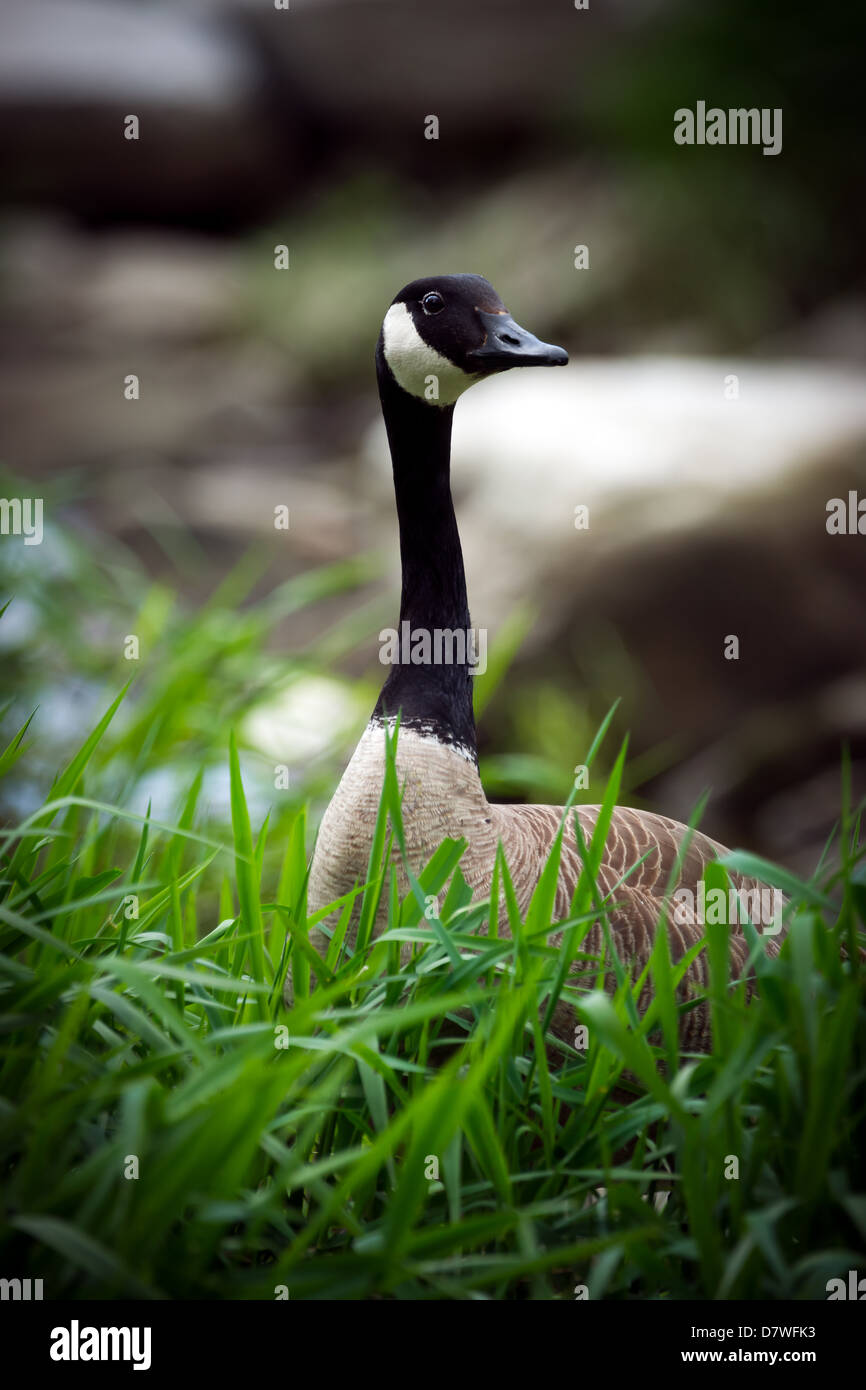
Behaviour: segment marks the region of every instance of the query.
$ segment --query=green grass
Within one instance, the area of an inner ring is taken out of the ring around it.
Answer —
[[[506,863],[497,863],[493,911],[471,900],[459,872],[461,844],[445,843],[401,897],[382,856],[401,847],[399,789],[390,765],[367,883],[344,903],[324,961],[310,947],[305,882],[317,809],[331,792],[342,748],[276,790],[273,757],[243,737],[247,713],[281,684],[332,672],[372,625],[370,614],[312,627],[317,636],[283,656],[271,636],[290,615],[367,582],[371,567],[358,560],[268,586],[264,564],[246,559],[198,606],[181,603],[116,545],[87,546],[71,524],[48,533],[38,556],[14,552],[3,669],[11,687],[0,738],[0,887],[2,1266],[5,1277],[42,1277],[46,1297],[251,1298],[571,1298],[584,1285],[593,1298],[824,1298],[826,1280],[864,1266],[866,1239],[863,934],[866,882],[859,818],[843,785],[838,829],[813,882],[735,855],[728,866],[761,873],[789,896],[790,933],[777,961],[755,956],[759,991],[750,1005],[728,981],[723,937],[708,929],[715,1053],[683,1056],[677,1038],[677,975],[660,940],[650,967],[656,1002],[641,1022],[625,971],[613,998],[567,980],[589,920],[603,908],[592,874],[601,841],[584,847],[586,864],[560,951],[549,947],[557,846],[524,919],[515,909]],[[610,753],[608,722],[549,773],[568,784],[574,762],[593,763],[593,800],[630,799],[628,761]],[[479,708],[496,697],[528,618],[516,614],[476,691]],[[544,1037],[558,995],[571,999],[588,1044],[578,1051]],[[344,945],[352,908],[361,918],[354,955]],[[123,638],[140,635],[140,661],[123,660]],[[289,967],[296,1000],[290,1013],[282,1000]],[[372,703],[370,682],[354,682],[361,704]],[[371,936],[382,903],[388,929]]]
[[[843,809],[836,843],[838,868],[809,884],[762,866],[791,896],[789,937],[777,961],[757,960],[759,996],[749,1005],[727,978],[726,953],[711,935],[709,953],[717,1051],[709,1057],[680,1056],[676,1032],[676,975],[661,943],[651,964],[657,998],[643,1022],[634,1008],[637,987],[624,979],[615,997],[568,986],[562,953],[548,948],[557,846],[523,922],[514,907],[505,863],[497,865],[512,936],[503,938],[498,914],[472,902],[459,874],[460,844],[446,843],[400,901],[384,850],[401,845],[399,793],[391,760],[354,955],[343,948],[349,900],[323,963],[312,954],[305,901],[308,837],[302,807],[252,824],[235,740],[229,750],[232,835],[216,830],[197,807],[201,779],[194,778],[179,816],[168,825],[101,801],[122,692],[34,812],[3,833],[0,953],[4,998],[2,1062],[3,1270],[44,1279],[46,1297],[290,1298],[573,1298],[576,1285],[598,1298],[824,1298],[825,1281],[861,1264],[866,1243],[864,969],[857,946],[866,907],[866,883],[857,816]],[[544,1047],[542,1002],[564,990],[589,1032],[585,1051]],[[593,843],[562,951],[573,958],[594,911]],[[5,777],[26,763],[24,730],[2,757]],[[286,1012],[281,986],[293,960],[295,1008]],[[379,901],[387,902],[387,931],[370,937]],[[607,784],[608,805],[619,792],[620,757]],[[650,1199],[669,1190],[663,1210]]]

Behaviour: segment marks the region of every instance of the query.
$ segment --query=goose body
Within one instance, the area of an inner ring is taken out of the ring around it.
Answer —
[[[489,804],[479,778],[473,709],[470,644],[463,660],[412,660],[408,646],[418,634],[471,632],[465,575],[450,486],[450,439],[454,405],[461,392],[485,376],[517,366],[553,366],[567,363],[565,350],[542,343],[514,322],[490,284],[480,276],[458,275],[415,280],[399,293],[386,315],[376,352],[377,378],[392,459],[400,536],[402,580],[398,660],[392,665],[371,718],[320,825],[308,884],[308,909],[315,913],[365,881],[385,769],[386,730],[400,717],[396,756],[408,861],[417,873],[446,837],[467,840],[460,870],[476,898],[489,896],[497,845],[502,843],[521,913],[526,909],[562,819],[562,807]],[[616,902],[608,917],[620,958],[641,968],[648,958],[665,907],[672,959],[679,959],[705,932],[688,904],[697,902],[704,867],[726,849],[700,832],[692,832],[674,885],[668,880],[688,830],[682,823],[644,811],[619,806],[614,811],[597,880],[600,890]],[[555,918],[565,919],[581,869],[576,839],[565,835],[555,905]],[[706,1050],[710,1041],[707,1008],[686,1011],[681,1025],[683,1046]],[[767,899],[757,881],[731,875],[733,885],[760,909],[749,914],[759,930],[771,922],[762,915]],[[730,926],[731,972],[741,973],[749,953],[742,927]],[[553,1020],[553,1032],[571,1042],[574,1012],[561,1001]],[[704,952],[689,967],[685,989],[705,986],[708,977]],[[600,807],[580,806],[574,809],[588,842]],[[602,927],[596,924],[585,939],[581,951],[599,955],[603,946]],[[767,952],[778,952],[778,937],[766,936]],[[327,943],[319,931],[313,941],[321,950]]]

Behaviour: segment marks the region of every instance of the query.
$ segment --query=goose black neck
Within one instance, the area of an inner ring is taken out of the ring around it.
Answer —
[[[463,558],[450,487],[450,449],[453,406],[438,407],[416,399],[398,385],[385,362],[380,341],[377,359],[379,390],[391,454],[399,529],[402,576],[401,606],[396,647],[398,654],[383,687],[373,715],[383,717],[401,714],[401,727],[414,728],[477,754],[472,693],[470,623]]]

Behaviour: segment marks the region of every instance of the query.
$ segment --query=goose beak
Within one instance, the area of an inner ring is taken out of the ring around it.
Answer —
[[[568,354],[563,348],[543,342],[519,325],[506,313],[492,313],[478,310],[478,315],[486,331],[485,341],[480,347],[465,354],[469,366],[476,364],[481,371],[495,371],[521,366],[553,366],[568,364]]]

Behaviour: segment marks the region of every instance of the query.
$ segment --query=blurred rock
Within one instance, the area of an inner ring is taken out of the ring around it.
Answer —
[[[455,413],[452,471],[476,620],[497,626],[521,596],[545,594],[554,582],[568,593],[583,574],[615,565],[624,552],[649,543],[671,545],[722,522],[747,528],[762,512],[767,533],[795,506],[806,474],[866,436],[866,373],[839,365],[657,357],[616,360],[578,359],[558,373],[516,371],[481,384],[462,398]],[[387,517],[392,513],[390,472],[383,426],[378,421],[365,446],[366,468]],[[561,602],[552,600],[541,613],[537,636],[542,642],[559,620]],[[589,529],[576,529],[575,507],[589,509]],[[726,390],[735,377],[739,396],[728,400]]]
[[[552,94],[564,83],[572,83],[611,21],[608,6],[589,22],[570,5],[527,5],[524,0],[483,0],[468,7],[463,0],[440,0],[433,6],[425,0],[292,0],[291,17],[251,0],[236,0],[233,6],[287,81],[301,85],[324,132],[340,132],[341,155],[361,147],[371,163],[383,155],[387,163],[405,159],[417,166],[469,141],[484,141],[493,160],[514,141],[539,128],[551,114]],[[432,113],[439,118],[439,141],[424,138],[425,118]]]
[[[487,176],[561,119],[562,91],[570,91],[611,27],[641,25],[659,4],[601,6],[590,17],[567,5],[529,6],[522,0],[496,0],[469,7],[457,0],[292,0],[290,9],[277,11],[271,0],[195,0],[133,5],[111,0],[40,0],[39,4],[7,6],[0,15],[0,173],[5,201],[66,210],[92,223],[137,222],[235,228],[260,220],[328,172],[360,164],[416,173],[434,184],[458,182],[474,160]],[[140,139],[125,140],[122,119],[131,112],[140,118]],[[439,120],[439,139],[425,138],[425,120],[432,115]]]
[[[163,5],[130,5],[101,0],[40,0],[39,4],[6,5],[0,13],[0,180],[6,202],[63,208],[89,221],[200,222],[231,226],[268,200],[278,175],[285,187],[292,169],[290,127],[274,133],[260,102],[260,75],[251,53],[209,14]],[[124,117],[138,116],[139,139],[124,138]]]

